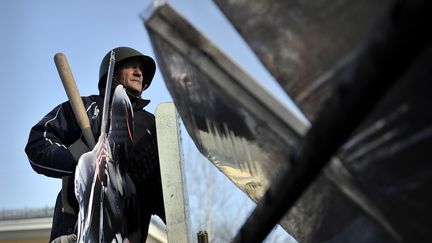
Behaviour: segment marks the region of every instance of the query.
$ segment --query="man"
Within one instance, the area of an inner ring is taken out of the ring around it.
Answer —
[[[117,85],[121,84],[126,88],[126,92],[132,104],[134,112],[134,130],[132,151],[127,156],[126,170],[135,185],[139,206],[139,210],[144,240],[147,234],[151,215],[155,214],[165,221],[157,145],[154,115],[143,109],[150,101],[141,98],[142,92],[150,86],[156,67],[153,59],[131,48],[125,47],[119,47],[114,49],[116,60],[113,78],[112,91]],[[69,102],[65,102],[56,107],[31,129],[27,145],[25,149],[32,167],[36,172],[50,177],[61,178],[69,175],[70,178],[57,197],[50,241],[59,237],[75,233],[78,208],[73,189],[73,177],[75,168],[81,155],[89,150],[82,135]],[[82,97],[90,122],[91,127],[95,140],[99,137],[105,86],[110,58],[110,51],[103,59],[100,67],[98,88],[100,94],[86,97]]]

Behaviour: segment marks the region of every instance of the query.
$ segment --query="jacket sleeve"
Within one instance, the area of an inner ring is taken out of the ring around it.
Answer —
[[[69,102],[65,102],[56,107],[49,113],[31,129],[25,150],[32,168],[38,173],[51,177],[59,178],[73,173],[77,162],[76,161],[70,150],[70,146],[81,138],[81,131],[77,123],[70,105]]]

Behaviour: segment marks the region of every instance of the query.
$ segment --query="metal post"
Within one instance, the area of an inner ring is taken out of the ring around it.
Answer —
[[[167,234],[168,242],[193,242],[190,227],[190,219],[184,172],[183,171],[184,165],[182,157],[180,142],[179,122],[178,115],[174,105],[171,101],[170,103],[163,103],[158,106],[156,110],[156,131],[157,131],[160,166],[164,201],[167,229]]]

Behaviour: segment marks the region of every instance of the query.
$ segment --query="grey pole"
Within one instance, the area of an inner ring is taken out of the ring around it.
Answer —
[[[177,112],[173,103],[163,103],[159,105],[156,110],[156,128],[158,140],[157,142],[158,146],[163,193],[166,219],[168,242],[192,242],[191,227],[188,203],[188,198],[186,190],[186,183],[184,173],[184,163],[182,159],[182,154],[180,142],[179,121]]]

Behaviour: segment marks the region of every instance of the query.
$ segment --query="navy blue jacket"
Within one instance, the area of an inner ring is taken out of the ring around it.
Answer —
[[[81,130],[76,120],[69,102],[64,102],[56,107],[38,122],[30,131],[28,142],[25,149],[32,167],[36,172],[51,177],[59,178],[69,175],[73,175],[77,162],[71,152],[70,146],[81,139],[83,141]],[[150,214],[157,214],[165,221],[159,163],[156,132],[154,115],[143,109],[150,102],[142,99],[132,103],[134,110],[134,142],[133,150],[128,157],[128,162],[126,166],[126,170],[134,183],[140,204],[140,214],[149,220]],[[103,97],[98,95],[92,95],[94,96],[82,97],[83,103],[90,121],[91,129],[96,141],[100,134],[100,126],[102,114]],[[75,198],[73,194],[73,190],[70,190],[68,198]]]

